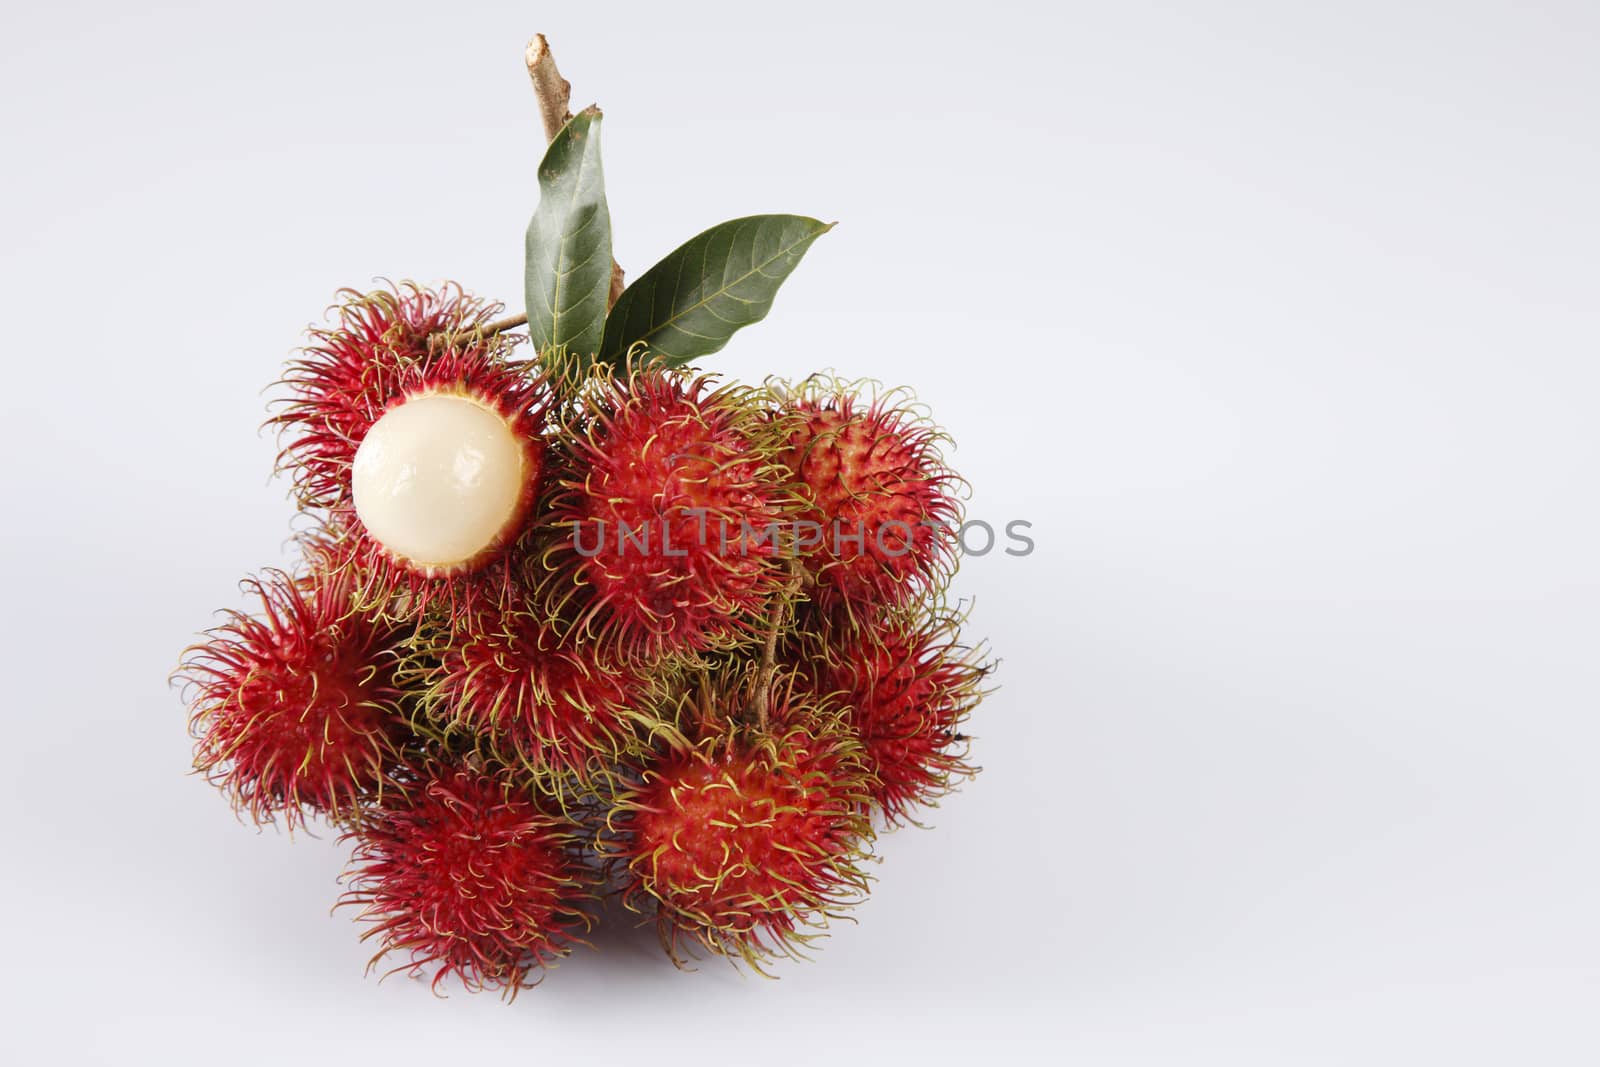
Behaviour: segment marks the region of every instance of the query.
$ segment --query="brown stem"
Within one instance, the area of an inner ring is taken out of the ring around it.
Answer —
[[[608,312],[616,303],[625,287],[625,278],[624,271],[614,259],[612,263],[610,286],[608,294]]]
[[[755,706],[757,727],[763,734],[768,731],[771,699],[776,669],[776,650],[784,609],[783,598],[776,598],[769,614],[768,627],[755,698]]]
[[[772,697],[776,675],[776,652],[784,616],[790,605],[789,600],[798,590],[801,578],[791,561],[791,579],[782,592],[775,596],[769,611],[767,632],[753,700],[757,727],[764,734],[768,729]]]
[[[528,44],[525,53],[526,66],[537,98],[547,142],[552,141],[572,115],[570,111],[570,83],[560,75],[544,34],[536,34]]]
[[[428,339],[430,346],[448,345],[461,338],[482,339],[525,325],[527,321],[526,313],[522,313],[505,317],[485,324],[479,327],[471,328],[454,332],[442,331],[431,334]]]
[[[519,313],[487,324],[480,332],[485,336],[489,336],[527,324],[527,313]]]

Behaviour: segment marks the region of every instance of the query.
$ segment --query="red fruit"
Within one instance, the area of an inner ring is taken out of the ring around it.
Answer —
[[[493,585],[459,580],[487,569],[523,533],[529,511],[541,487],[546,444],[541,433],[551,399],[547,383],[532,362],[507,359],[516,339],[504,334],[485,337],[480,332],[499,305],[484,304],[451,285],[435,293],[407,284],[392,292],[346,293],[337,329],[313,331],[319,344],[292,366],[285,382],[292,393],[287,410],[272,421],[288,438],[279,465],[293,471],[302,505],[327,510],[330,518],[322,539],[335,546],[332,555],[355,566],[368,603],[388,611],[396,594],[407,594],[412,608],[446,593],[456,600],[462,585]]]
[[[282,383],[290,391],[283,412],[268,422],[290,437],[280,456],[280,466],[293,472],[296,492],[306,507],[330,507],[348,500],[350,468],[362,437],[430,356],[428,337],[436,333],[469,335],[489,322],[499,306],[471,296],[452,283],[435,292],[405,282],[396,288],[364,294],[351,289],[340,290],[336,327],[311,329],[312,344],[290,365]]]
[[[664,948],[679,962],[678,947],[686,942],[721,955],[738,956],[756,968],[771,955],[791,955],[831,918],[866,892],[866,877],[859,868],[871,831],[865,815],[868,795],[858,747],[836,716],[796,702],[784,686],[767,735],[742,727],[712,729],[699,743],[677,745],[637,772],[635,782],[618,796],[608,825],[619,835],[610,847],[623,871],[625,901],[637,911],[654,906]]]
[[[393,631],[369,617],[352,611],[352,585],[348,577],[317,570],[301,581],[275,570],[244,584],[262,600],[259,618],[229,611],[229,622],[209,632],[207,641],[191,648],[180,672],[191,685],[191,728],[197,738],[195,765],[258,821],[269,821],[281,813],[291,828],[313,810],[341,818],[379,784],[383,771],[393,763],[408,731],[397,707],[401,694],[394,681]]]
[[[581,426],[575,428],[572,463],[546,520],[563,534],[547,557],[562,600],[589,589],[580,627],[638,659],[729,647],[749,638],[765,613],[768,599],[788,584],[778,547],[788,501],[761,444],[764,426],[747,392],[729,387],[713,390],[707,377],[689,379],[673,371],[654,369],[603,380],[591,394]]]
[[[874,777],[872,795],[891,824],[911,820],[910,813],[916,805],[931,804],[952,789],[955,782],[976,772],[965,761],[967,739],[960,733],[961,724],[983,695],[981,684],[990,667],[980,663],[978,653],[959,644],[956,618],[942,615],[929,618],[893,616],[873,626],[845,631],[820,658],[824,663],[817,672],[820,690],[831,692],[849,707],[849,720],[864,748],[866,762]]]
[[[407,960],[387,973],[432,971],[434,990],[450,975],[457,975],[469,991],[498,987],[510,996],[531,985],[529,974],[568,952],[577,928],[590,925],[583,906],[592,896],[596,877],[579,860],[571,827],[495,777],[473,771],[430,765],[402,779],[351,835],[357,842],[349,874],[353,886],[340,903],[363,907],[359,919],[375,924],[363,937],[382,941],[372,966],[389,953],[401,953]]]
[[[799,486],[807,505],[800,516],[802,552],[818,579],[818,604],[869,618],[883,607],[904,606],[922,597],[952,569],[960,507],[954,495],[959,480],[946,466],[938,449],[941,433],[910,408],[892,405],[893,393],[861,405],[848,386],[814,378],[792,393],[782,394],[788,439],[780,458]]]
[[[584,782],[625,748],[637,723],[650,722],[640,709],[646,685],[633,668],[619,662],[591,643],[563,642],[557,628],[525,610],[506,609],[481,612],[468,627],[453,631],[442,627],[423,649],[423,659],[430,664],[422,677],[425,705],[433,716],[509,747],[523,765],[537,772],[570,772]]]

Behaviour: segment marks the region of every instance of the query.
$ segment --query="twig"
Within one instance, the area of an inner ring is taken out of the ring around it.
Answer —
[[[757,727],[764,735],[768,729],[772,696],[776,674],[776,651],[785,612],[790,606],[789,600],[798,590],[802,578],[790,560],[791,578],[781,593],[774,598],[769,611],[767,632],[753,699]]]
[[[447,346],[460,339],[482,340],[527,324],[527,316],[524,312],[490,322],[481,326],[455,331],[438,331],[428,337],[429,347]]]
[[[560,75],[544,35],[536,34],[528,44],[525,53],[526,64],[539,106],[547,143],[555,138],[567,121],[572,118],[570,110],[570,83]]]
[[[612,263],[610,286],[607,305],[608,311],[614,306],[625,288],[625,278],[624,271],[614,259]]]
[[[479,331],[484,336],[491,336],[527,324],[527,313],[520,313],[489,323]]]
[[[764,734],[768,731],[772,690],[776,671],[776,649],[785,605],[780,597],[775,599],[769,615],[768,627],[757,684],[755,704],[757,727]]]

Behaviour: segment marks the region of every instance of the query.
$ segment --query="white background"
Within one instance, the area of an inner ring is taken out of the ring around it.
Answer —
[[[284,2],[257,5],[65,3],[7,8],[0,31],[5,611],[1,1042],[29,1063],[825,1063],[1063,1062],[1101,1064],[1593,1064],[1600,1055],[1597,798],[1597,239],[1600,9],[1589,3],[814,4]],[[520,51],[532,31],[548,32],[579,104],[601,101],[617,257],[633,274],[710,222],[762,210],[837,218],[761,323],[709,363],[738,377],[834,368],[915,387],[957,438],[977,517],[1033,521],[1037,553],[969,560],[958,585],[1004,665],[974,728],[985,773],[922,830],[886,838],[873,898],[806,964],[763,982],[714,962],[682,975],[657,956],[651,932],[609,932],[514,1004],[360,977],[367,953],[347,912],[328,917],[344,853],[331,841],[252,832],[189,769],[183,710],[165,674],[246,572],[283,560],[291,513],[261,423],[265,387],[339,285],[448,278],[514,302],[540,138]]]

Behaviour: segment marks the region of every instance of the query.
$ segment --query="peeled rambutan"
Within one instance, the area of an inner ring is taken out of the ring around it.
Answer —
[[[570,943],[592,922],[584,910],[598,883],[594,868],[585,865],[572,827],[504,780],[480,771],[431,763],[403,773],[349,835],[357,842],[348,876],[352,886],[340,903],[361,907],[359,918],[374,925],[362,937],[382,942],[372,966],[393,952],[406,958],[389,972],[432,973],[434,990],[452,974],[470,991],[498,987],[510,996],[531,985],[530,974],[569,952]]]
[[[736,692],[721,700],[728,707],[701,706],[698,740],[674,742],[654,760],[637,769],[616,798],[607,826],[614,836],[606,845],[622,873],[624,901],[635,911],[654,912],[664,948],[679,964],[681,946],[742,959],[757,970],[773,955],[793,955],[822,928],[865,893],[867,878],[860,867],[871,839],[868,782],[858,744],[837,714],[785,683],[773,688],[774,702],[767,729],[738,722],[715,724],[742,713],[747,698]]]
[[[520,534],[541,483],[545,445],[538,431],[540,416],[522,405],[528,400],[522,380],[495,374],[499,381],[476,380],[469,370],[458,377],[448,369],[455,360],[446,358],[434,366],[451,385],[422,386],[397,398],[363,438],[353,465],[351,511],[372,545],[394,567],[426,579],[475,572]]]
[[[789,585],[783,547],[790,499],[769,459],[771,434],[749,389],[713,387],[710,379],[654,368],[598,377],[587,392],[582,412],[572,419],[569,463],[543,521],[561,533],[545,556],[556,603],[578,602],[579,629],[635,658],[694,653],[735,645],[757,632],[769,599]]]
[[[958,617],[945,613],[893,612],[867,626],[841,627],[830,640],[802,642],[816,689],[828,693],[848,707],[848,720],[862,744],[867,765],[872,774],[872,796],[890,824],[915,821],[910,816],[915,806],[932,804],[976,770],[966,762],[967,740],[960,727],[984,694],[982,684],[990,669],[980,651],[960,644]]]
[[[639,727],[654,724],[646,712],[648,681],[633,665],[620,660],[592,642],[580,642],[524,606],[483,610],[461,627],[435,623],[424,627],[416,642],[416,682],[426,714],[448,726],[462,727],[535,774],[571,775],[583,783],[613,762],[635,739]]]
[[[311,810],[343,818],[380,785],[384,770],[393,765],[408,733],[399,704],[402,695],[394,680],[396,635],[391,628],[352,607],[353,586],[349,576],[316,568],[299,580],[277,570],[244,584],[262,603],[257,617],[235,612],[188,652],[178,674],[188,683],[196,767],[259,822],[282,816],[289,827],[303,823]]]
[[[961,509],[955,493],[960,481],[944,462],[939,445],[944,435],[894,392],[861,401],[852,386],[819,376],[792,388],[774,384],[787,440],[780,457],[806,501],[798,519],[797,547],[817,579],[815,599],[821,607],[869,617],[882,607],[908,605],[939,584],[952,568]]]

